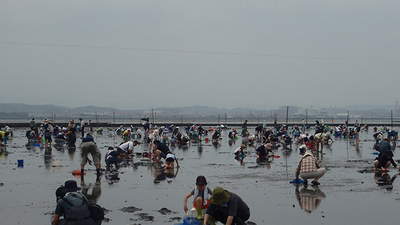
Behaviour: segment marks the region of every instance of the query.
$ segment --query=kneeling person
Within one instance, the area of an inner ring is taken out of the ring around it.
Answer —
[[[207,209],[203,224],[206,225],[210,218],[210,216],[224,224],[228,225],[235,224],[240,225],[244,225],[247,220],[249,219],[250,215],[250,210],[246,203],[236,194],[223,189],[222,187],[217,187],[213,190],[213,194],[210,200],[210,204]]]

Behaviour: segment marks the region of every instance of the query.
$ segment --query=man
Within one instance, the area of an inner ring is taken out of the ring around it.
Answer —
[[[220,136],[221,136],[220,132],[219,132],[216,130],[215,130],[213,135],[212,136],[212,140],[213,142],[218,141],[219,141]]]
[[[83,119],[81,118],[79,118],[80,122],[81,136],[83,139],[84,137],[85,123]]]
[[[134,147],[137,145],[138,145],[138,141],[134,140],[136,141],[128,141],[123,143],[118,147],[117,148],[117,152],[120,153],[123,158],[124,158],[129,154],[133,154]]]
[[[235,224],[238,225],[244,225],[247,220],[249,219],[250,215],[250,210],[246,203],[236,194],[223,189],[222,187],[216,187],[213,191],[210,199],[210,203],[207,209],[203,224],[206,225],[211,217],[216,220],[224,224],[229,225]]]
[[[167,155],[170,151],[170,150],[167,145],[166,145],[158,140],[154,140],[154,144],[153,151],[154,155],[153,160],[157,162],[159,162],[161,161],[161,157],[165,159]]]
[[[52,225],[68,224],[69,225],[96,225],[97,223],[91,218],[89,209],[87,204],[84,203],[88,201],[82,193],[76,191],[81,189],[74,180],[66,181],[63,190],[57,190],[56,195],[57,193],[61,194],[60,198],[57,202],[57,204],[54,215]],[[64,215],[64,220],[60,220],[61,215]]]
[[[44,137],[46,142],[46,146],[51,146],[52,142],[52,138],[53,128],[51,124],[50,125],[50,121],[49,119],[45,119],[44,128],[43,126],[44,133]]]
[[[322,152],[325,141],[325,139],[327,136],[325,133],[321,132],[322,133],[318,133],[314,135],[314,137],[316,141],[316,149],[318,152],[320,148],[321,151]]]
[[[272,146],[269,140],[267,140],[267,142],[256,149],[257,159],[258,162],[263,162],[269,159],[275,153],[272,150]],[[270,152],[271,154],[271,155],[269,154]]]
[[[299,162],[295,173],[296,181],[298,181],[300,175],[303,179],[304,181],[304,185],[308,183],[307,179],[314,178],[312,182],[311,182],[313,185],[317,185],[321,184],[317,181],[326,173],[326,168],[321,167],[320,162],[319,164],[318,159],[313,156],[313,155],[310,149],[306,150],[302,158]]]
[[[30,122],[30,128],[33,129],[36,127],[35,119],[33,117],[32,120]]]
[[[76,132],[75,123],[74,125],[74,120],[70,120],[70,121],[67,128],[67,136],[68,146],[71,147],[75,147],[76,137],[75,130]]]
[[[101,174],[100,169],[100,159],[101,155],[94,140],[92,136],[88,133],[84,139],[82,140],[81,149],[81,157],[82,155],[81,164],[81,180],[83,180],[84,174],[84,168],[87,162],[92,163],[88,158],[88,154],[90,153],[91,155],[96,168],[97,178],[99,178]]]

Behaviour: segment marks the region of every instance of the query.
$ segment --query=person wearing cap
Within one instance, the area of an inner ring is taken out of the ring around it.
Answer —
[[[321,166],[317,158],[314,157],[312,151],[308,149],[307,149],[299,162],[295,173],[296,181],[299,181],[299,176],[303,178],[304,182],[304,185],[308,183],[307,179],[309,179],[314,178],[312,182],[310,182],[314,185],[318,185],[321,184],[317,181],[326,173],[326,168],[322,167]]]
[[[198,215],[198,219],[202,219],[202,210],[207,208],[210,202],[210,198],[212,194],[212,190],[208,187],[207,186],[207,182],[205,177],[201,175],[196,178],[196,187],[184,197],[184,210],[186,213],[188,212],[187,201],[191,196],[194,196],[193,202],[193,206],[197,211]]]
[[[173,171],[174,167],[174,162],[176,162],[177,166],[178,169],[180,167],[179,164],[178,160],[174,154],[170,152],[168,153],[167,154],[165,160],[166,161],[164,165],[165,167],[165,169],[172,169]]]
[[[52,223],[52,225],[64,224],[73,225],[96,225],[97,223],[91,218],[89,209],[87,204],[83,204],[88,201],[84,195],[80,192],[77,192],[82,189],[77,186],[77,182],[73,180],[69,180],[65,182],[63,189],[57,189],[56,194],[58,199]],[[76,209],[78,210],[70,209],[73,207],[80,207]],[[64,221],[59,219],[63,215],[64,217]]]
[[[206,225],[211,218],[211,217],[216,220],[224,224],[229,225],[233,224],[240,225],[244,225],[247,220],[249,219],[250,215],[250,210],[246,203],[239,196],[232,192],[227,191],[221,187],[216,187],[213,191],[213,193],[210,199],[210,203],[207,209],[206,214],[204,218],[203,224]]]
[[[272,150],[272,146],[269,140],[267,140],[264,144],[260,146],[256,149],[257,157],[257,161],[259,162],[263,162],[267,160],[274,155],[274,152]],[[272,154],[269,154],[270,153]]]
[[[400,170],[400,168],[395,162],[393,159],[393,152],[390,150],[386,150],[388,151],[382,152],[380,153],[380,157],[379,155],[375,160],[373,164],[374,166],[374,170],[376,170],[379,168],[383,171],[388,171],[388,169],[387,169],[390,165],[391,164],[396,168],[399,170]]]
[[[123,139],[125,142],[130,140],[131,136],[131,129],[129,128],[125,130],[122,135],[123,137]]]

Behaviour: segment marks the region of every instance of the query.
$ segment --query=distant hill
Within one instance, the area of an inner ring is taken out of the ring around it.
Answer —
[[[286,115],[287,106],[283,106],[277,109],[261,110],[249,108],[239,108],[229,109],[195,105],[196,106],[179,107],[175,108],[171,107],[166,107],[150,109],[121,110],[109,107],[105,107],[89,106],[73,108],[51,105],[31,105],[15,103],[0,103],[0,112],[11,113],[16,112],[20,113],[22,112],[34,115],[65,114],[73,114],[77,115],[84,114],[107,114],[109,115],[115,112],[119,114],[143,114],[148,113],[152,110],[157,113],[164,114],[175,114],[208,115],[227,114],[231,115],[253,117],[251,116],[266,115],[272,115],[279,114],[281,117]],[[350,111],[350,114],[368,117],[377,116],[390,116],[390,113],[394,106],[353,105],[340,108],[326,108],[307,110],[309,116],[318,115],[322,114],[327,115],[345,114]],[[305,115],[306,109],[303,109],[296,106],[289,106],[289,115]]]

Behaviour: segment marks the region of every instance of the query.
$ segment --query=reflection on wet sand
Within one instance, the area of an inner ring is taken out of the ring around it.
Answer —
[[[302,210],[308,214],[312,213],[320,204],[322,200],[322,199],[326,198],[326,195],[320,190],[318,186],[312,186],[313,189],[309,189],[308,185],[303,185],[302,189],[300,191],[299,188],[300,185],[296,185],[295,192],[296,198]]]
[[[91,183],[87,184],[82,180],[81,181],[81,191],[85,196],[88,200],[89,202],[96,203],[101,195],[101,183],[100,179],[96,178],[96,180],[94,184]],[[89,191],[91,188],[91,192]]]
[[[375,182],[377,185],[383,187],[381,188],[385,188],[388,190],[392,190],[393,188],[393,183],[394,181],[400,173],[395,174],[393,177],[389,177],[391,176],[386,172],[379,172],[381,171],[374,173],[374,178]]]

